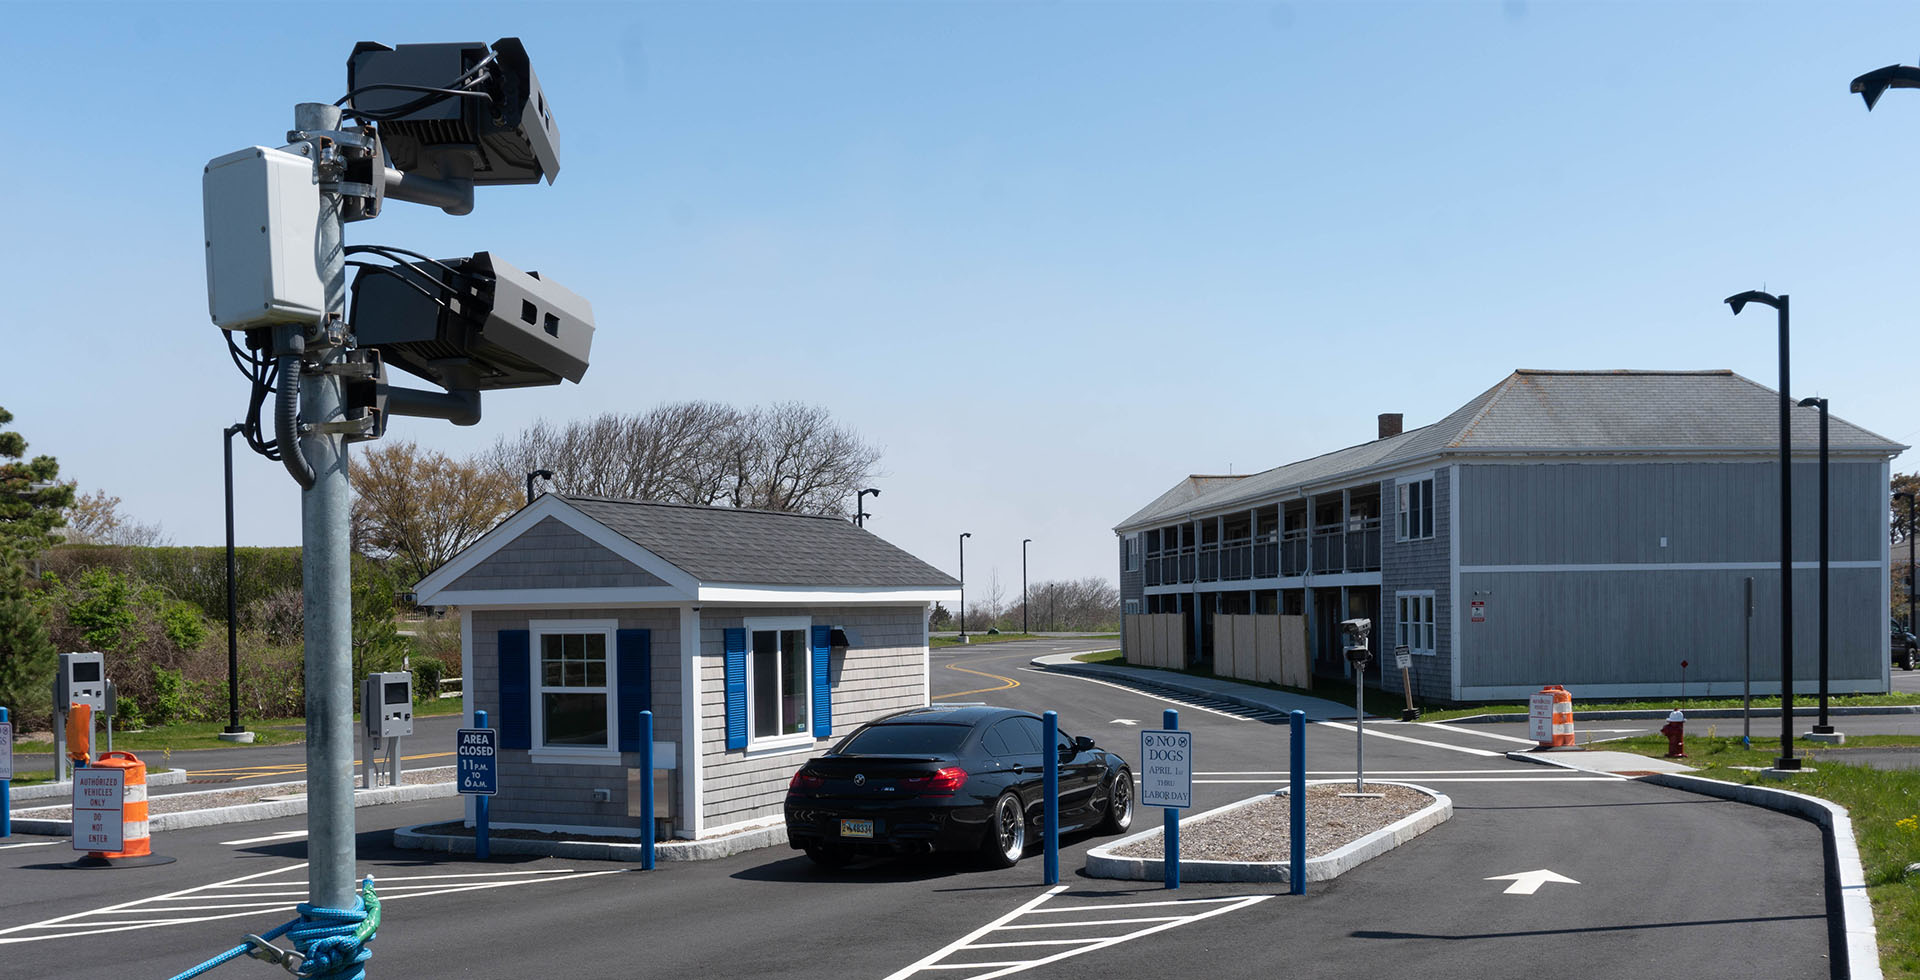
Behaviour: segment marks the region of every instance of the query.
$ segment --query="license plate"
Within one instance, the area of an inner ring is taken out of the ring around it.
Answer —
[[[873,820],[867,819],[843,819],[840,823],[840,836],[848,838],[872,838],[874,834]]]

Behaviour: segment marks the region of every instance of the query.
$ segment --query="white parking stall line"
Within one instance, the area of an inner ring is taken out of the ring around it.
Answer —
[[[44,841],[30,842],[0,845],[0,850],[44,846],[61,843],[66,843],[66,841],[57,841]]]
[[[1492,739],[1527,745],[1538,745],[1535,740],[1479,730],[1471,726],[1450,726],[1436,722],[1416,723],[1424,727],[1453,732],[1472,734]]]
[[[899,980],[924,971],[972,971],[967,980],[988,980],[1043,966],[1074,956],[1244,908],[1269,899],[1272,895],[1261,895],[1066,906],[1047,908],[1041,907],[1068,887],[1063,885],[1051,889],[907,967],[888,976],[885,980]],[[1108,929],[1114,926],[1137,927],[1118,935],[1104,934],[1061,939],[981,942],[988,935],[1019,930],[1077,928]],[[1022,917],[1055,914],[1109,914],[1127,909],[1148,908],[1174,909],[1183,907],[1199,910],[1189,914],[1087,919],[1058,922],[1018,922]],[[1037,953],[1048,947],[1066,947],[1051,953],[1023,960],[966,961],[955,956],[973,951],[1034,948]]]
[[[1394,734],[1382,731],[1376,726],[1365,728],[1365,735],[1484,757],[1503,757],[1503,753]],[[1355,730],[1354,726],[1336,722],[1319,721],[1312,724],[1350,732]]]
[[[226,919],[292,913],[307,894],[304,881],[271,881],[261,880],[297,874],[308,866],[304,863],[8,928],[0,929],[0,945],[158,928]],[[375,871],[376,886],[384,902],[624,873],[633,869],[578,872],[568,868],[464,874],[395,876],[383,880]]]
[[[1191,708],[1237,721],[1252,723],[1255,719],[1193,703],[1189,701],[1165,697],[1138,688],[1076,675],[1074,679],[1109,687],[1182,708]]]
[[[294,830],[264,836],[237,840],[220,842],[224,846],[234,846],[296,839],[307,837],[308,830]]]
[[[1613,774],[1576,775],[1569,770],[1569,774],[1546,772],[1536,775],[1485,776],[1477,777],[1417,777],[1421,784],[1433,783],[1546,782],[1620,781],[1630,778]],[[1193,779],[1194,785],[1245,785],[1277,787],[1282,783],[1278,780],[1236,779],[1213,780]],[[1386,774],[1368,772],[1369,776],[1384,778]]]

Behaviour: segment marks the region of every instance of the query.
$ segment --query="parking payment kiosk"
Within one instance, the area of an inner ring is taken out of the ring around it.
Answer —
[[[412,706],[412,676],[408,671],[370,673],[362,682],[361,703],[365,734],[363,758],[364,788],[372,788],[379,783],[375,761],[377,753],[384,747],[387,753],[385,769],[388,785],[398,785],[401,777],[401,740],[413,733]]]
[[[90,758],[92,746],[92,717],[111,714],[115,700],[111,682],[105,677],[104,656],[101,652],[60,653],[53,688],[54,725],[57,782],[71,781],[72,760],[69,755],[68,721],[77,708],[83,708],[88,720],[84,734],[86,744],[74,744],[70,750],[80,759]]]

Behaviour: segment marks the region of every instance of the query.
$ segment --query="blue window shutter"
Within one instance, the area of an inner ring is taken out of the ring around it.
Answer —
[[[531,749],[530,676],[530,630],[500,630],[497,635],[500,701],[498,723],[501,749]]]
[[[731,749],[744,749],[747,744],[746,656],[747,650],[746,634],[743,628],[724,629],[725,647],[725,669],[726,748]]]
[[[828,738],[832,736],[830,671],[831,626],[814,625],[812,629],[812,670],[811,685],[813,724],[813,735],[817,738]]]
[[[620,629],[616,631],[618,747],[621,752],[641,752],[639,713],[651,708],[651,676],[650,631],[645,629]]]

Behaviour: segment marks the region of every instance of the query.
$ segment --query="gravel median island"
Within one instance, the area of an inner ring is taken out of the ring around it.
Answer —
[[[148,801],[150,815],[231,807],[273,799],[303,796],[307,790],[304,781],[225,790],[195,791],[183,793],[150,795]],[[403,771],[401,785],[420,785],[450,782],[454,776],[453,766]],[[14,811],[13,817],[25,819],[67,819],[70,815],[71,805],[61,805]]]
[[[1179,851],[1183,860],[1238,862],[1285,862],[1290,860],[1290,798],[1280,793],[1222,813],[1180,822]],[[1353,791],[1352,782],[1308,786],[1306,792],[1307,853],[1310,858],[1323,856],[1417,812],[1434,802],[1432,797],[1401,785],[1366,784],[1366,792],[1383,794],[1378,799],[1341,796]],[[1112,851],[1116,857],[1159,859],[1164,855],[1164,844],[1157,833]],[[1136,820],[1151,813],[1143,808],[1136,811]]]

